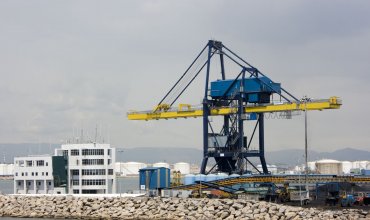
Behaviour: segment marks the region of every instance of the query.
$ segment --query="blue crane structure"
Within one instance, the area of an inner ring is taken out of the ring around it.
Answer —
[[[247,165],[250,164],[254,169],[263,174],[268,174],[265,155],[264,113],[279,112],[291,113],[293,111],[336,109],[340,107],[341,101],[335,97],[325,100],[303,102],[295,97],[281,86],[281,84],[273,81],[235,53],[219,41],[210,40],[180,78],[171,88],[158,104],[153,111],[133,112],[128,113],[128,119],[133,120],[146,120],[195,117],[203,117],[203,159],[201,164],[200,173],[205,174],[212,172],[236,173],[241,174],[248,172]],[[199,75],[202,71],[205,72],[205,84],[201,109],[185,104],[180,104],[178,108],[172,107]],[[211,62],[217,55],[220,66],[219,79],[211,82]],[[223,122],[220,131],[216,131],[212,125],[211,116],[223,116]],[[252,134],[247,138],[244,126],[245,120],[256,120]],[[233,71],[236,76],[230,77],[225,68],[226,59],[230,64],[234,64],[238,69],[237,74]],[[252,150],[250,146],[256,133],[258,133],[258,150]],[[258,170],[250,158],[258,158],[262,166],[262,170]],[[206,170],[207,164],[210,158],[214,158],[215,162],[212,168]],[[279,104],[274,103],[272,97],[279,99]]]

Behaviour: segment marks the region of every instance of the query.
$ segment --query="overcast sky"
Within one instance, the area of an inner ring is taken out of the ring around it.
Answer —
[[[370,85],[370,1],[362,1],[196,1],[24,1],[2,0],[0,6],[0,143],[43,142],[58,143],[76,136],[81,127],[92,138],[97,123],[111,145],[123,147],[202,147],[202,119],[155,121],[127,121],[126,112],[131,109],[140,110],[152,109],[184,71],[210,38],[221,41],[296,96],[300,98],[306,95],[313,98],[328,98],[335,95],[342,98],[344,104],[340,110],[330,110],[319,112],[309,112],[309,145],[312,150],[329,151],[347,147],[369,150],[370,136]],[[266,147],[267,151],[291,148],[304,148],[304,133],[303,114],[290,120],[266,119]],[[183,101],[199,105],[203,93],[202,86],[196,84],[184,97]]]

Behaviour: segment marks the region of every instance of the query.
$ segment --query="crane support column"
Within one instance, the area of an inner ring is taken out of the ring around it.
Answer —
[[[268,171],[265,158],[264,149],[264,115],[263,113],[259,113],[258,115],[259,125],[259,149],[261,165],[262,165],[263,173],[266,174],[268,173]]]

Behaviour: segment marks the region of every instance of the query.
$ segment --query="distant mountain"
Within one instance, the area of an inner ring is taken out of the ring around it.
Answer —
[[[194,148],[171,148],[157,147],[135,148],[119,148],[118,146],[116,154],[116,161],[132,161],[148,163],[163,162],[173,163],[180,162],[187,162],[193,164],[200,164],[202,159],[202,150]],[[32,144],[25,143],[21,144],[0,144],[0,151],[2,155],[0,153],[0,162],[3,162],[3,157],[5,157],[5,163],[13,163],[14,156],[21,156],[45,154],[53,154],[55,148],[59,148],[60,144]],[[370,151],[361,150],[350,148],[343,148],[345,149],[340,149],[333,152],[325,152],[309,151],[309,161],[324,159],[349,160],[347,161],[364,160],[370,160]],[[292,165],[302,164],[304,161],[304,150],[296,149],[291,149],[287,150],[283,150],[266,152],[266,160],[268,164],[285,165],[291,166]]]

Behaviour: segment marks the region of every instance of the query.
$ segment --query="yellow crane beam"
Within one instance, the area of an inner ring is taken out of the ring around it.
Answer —
[[[339,109],[343,102],[337,97],[332,97],[328,99],[312,100],[308,102],[294,102],[274,103],[258,105],[248,105],[244,107],[244,113],[267,113],[276,112],[295,111],[314,110],[335,109]],[[178,108],[172,108],[163,105],[155,107],[153,111],[131,111],[127,114],[128,120],[153,120],[166,119],[189,118],[203,117],[203,109],[198,107],[199,108],[186,104],[180,104]],[[214,107],[210,109],[210,116],[217,116],[233,114],[237,112],[237,108],[227,106],[225,107]]]

